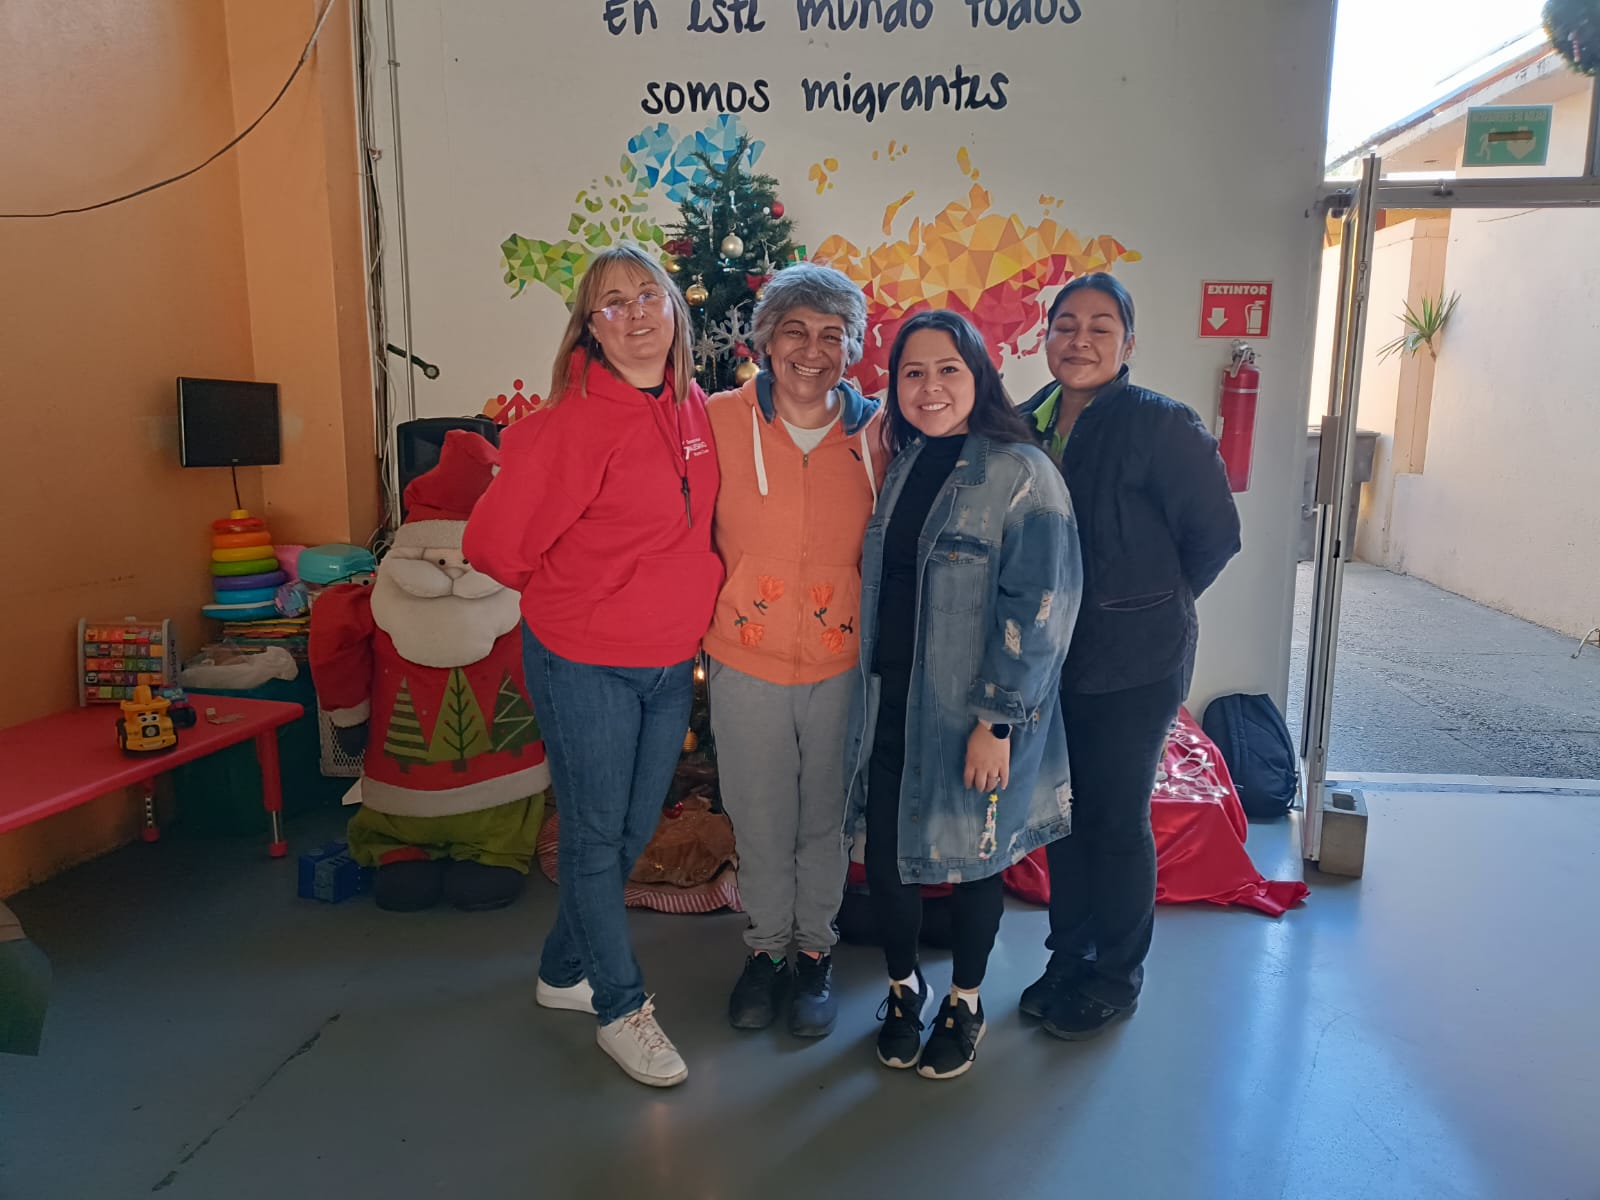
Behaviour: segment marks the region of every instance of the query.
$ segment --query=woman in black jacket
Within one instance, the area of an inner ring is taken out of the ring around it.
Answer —
[[[1022,992],[1021,1011],[1043,1019],[1046,1031],[1071,1041],[1089,1037],[1135,1009],[1153,926],[1157,868],[1148,807],[1165,741],[1190,684],[1198,629],[1194,602],[1240,548],[1239,520],[1215,441],[1192,408],[1130,383],[1127,363],[1135,346],[1133,301],[1123,284],[1098,272],[1071,280],[1051,304],[1045,352],[1054,381],[1021,407],[1067,481],[1079,529],[1084,575],[1083,605],[1062,674],[1061,707],[1066,727],[1074,793],[1073,834],[1051,844],[1050,960],[1044,976]]]

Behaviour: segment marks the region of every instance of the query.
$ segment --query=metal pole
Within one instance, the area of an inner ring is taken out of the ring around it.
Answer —
[[[1591,104],[1589,118],[1589,127],[1585,161],[1584,176],[1590,180],[1595,176],[1597,163],[1600,163],[1600,76],[1596,76],[1591,91]]]
[[[395,164],[397,236],[400,265],[403,323],[406,349],[409,353],[415,345],[412,314],[401,122],[398,76],[399,64],[397,57],[394,0],[386,0],[385,5],[390,97],[392,118]],[[415,365],[408,361],[406,368],[406,408],[408,421],[417,417],[415,397]]]
[[[1319,458],[1332,465],[1332,471],[1319,470],[1319,569],[1308,655],[1305,782],[1306,808],[1302,832],[1304,858],[1319,860],[1323,794],[1325,790],[1344,563],[1352,551],[1356,529],[1347,525],[1356,436],[1356,425],[1367,320],[1372,247],[1378,209],[1377,192],[1382,163],[1375,154],[1366,158],[1354,208],[1346,220],[1345,239],[1349,250],[1342,250],[1340,289],[1344,336],[1338,348],[1337,387],[1330,387],[1330,403]]]
[[[1431,183],[1385,181],[1378,188],[1379,208],[1408,210],[1589,208],[1600,207],[1600,178],[1575,176],[1571,177],[1520,179],[1478,178],[1441,180]],[[1345,181],[1325,181],[1319,192],[1319,203],[1324,206],[1353,202],[1353,189]]]

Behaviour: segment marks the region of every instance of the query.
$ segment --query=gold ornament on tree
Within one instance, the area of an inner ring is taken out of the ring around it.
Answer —
[[[723,257],[731,259],[742,257],[745,250],[745,244],[737,233],[730,232],[722,240],[720,244],[720,252]]]
[[[701,277],[697,276],[695,280],[685,291],[685,298],[692,307],[702,307],[709,298],[709,291],[704,285]]]
[[[682,266],[679,260],[673,256],[668,256],[663,262],[663,269],[670,275],[678,275],[682,270]]]
[[[699,740],[697,734],[691,729],[686,732],[683,744],[683,751],[686,753],[692,753],[696,751],[699,745]]]
[[[752,360],[742,360],[735,370],[734,377],[738,384],[743,385],[756,377],[759,372],[759,368]]]

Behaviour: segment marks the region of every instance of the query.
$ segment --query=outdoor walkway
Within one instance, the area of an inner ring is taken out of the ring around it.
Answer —
[[[1576,662],[1570,657],[1577,640],[1490,609],[1422,581],[1365,564],[1352,564],[1346,569],[1329,768],[1334,773],[1376,772],[1600,779],[1600,652],[1590,646]],[[1302,563],[1299,569],[1287,717],[1291,733],[1298,743],[1310,608],[1311,567]]]

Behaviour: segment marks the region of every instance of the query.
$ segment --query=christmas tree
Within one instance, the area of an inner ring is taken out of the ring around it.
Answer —
[[[415,709],[408,682],[404,677],[390,718],[383,751],[397,761],[403,773],[411,762],[425,762],[429,760],[429,753]]]
[[[490,750],[490,741],[481,709],[470,685],[461,668],[452,668],[446,687],[443,703],[427,753],[427,762],[450,762],[456,771],[466,771],[468,759]]]
[[[703,152],[696,156],[706,172],[682,206],[681,218],[665,248],[672,257],[668,263],[695,317],[695,356],[700,383],[709,392],[733,387],[754,373],[754,353],[749,341],[753,311],[761,288],[772,274],[798,255],[791,240],[792,224],[776,194],[777,180],[753,171],[749,137],[742,137],[724,166]]]
[[[517,753],[526,746],[539,739],[540,735],[531,703],[507,671],[497,693],[491,734],[492,750]]]
[[[671,815],[692,794],[697,794],[709,801],[714,811],[721,811],[720,794],[717,781],[715,747],[711,727],[707,675],[708,659],[702,654],[696,658],[693,670],[693,687],[689,726],[684,740],[683,751],[663,808]]]

